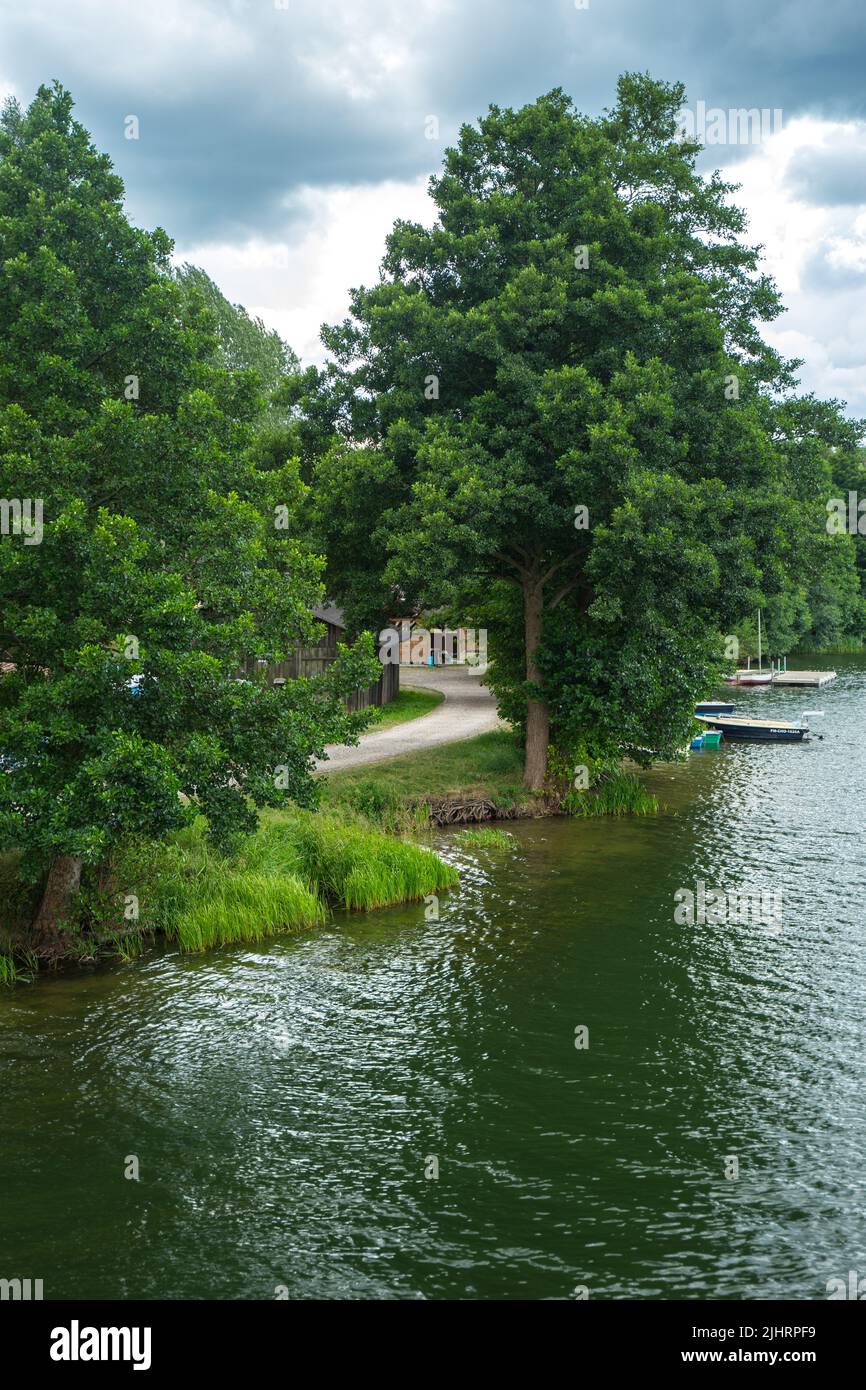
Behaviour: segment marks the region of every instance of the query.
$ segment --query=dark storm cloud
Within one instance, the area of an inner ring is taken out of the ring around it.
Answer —
[[[677,0],[659,6],[640,0],[592,0],[585,11],[569,0],[414,0],[292,0],[284,11],[271,0],[153,0],[147,6],[126,0],[79,0],[73,7],[35,0],[0,17],[0,77],[27,98],[39,83],[57,77],[73,91],[81,117],[100,146],[109,150],[127,184],[132,212],[141,222],[160,222],[183,242],[285,233],[293,218],[292,198],[302,186],[365,183],[408,178],[433,170],[461,121],[475,119],[491,102],[515,106],[561,84],[581,108],[594,113],[613,101],[617,74],[635,68],[687,84],[690,105],[702,99],[708,106],[782,108],[786,118],[806,112],[836,117],[864,115],[862,0],[728,0],[724,7]],[[140,117],[141,139],[123,139],[123,119],[130,113]],[[424,139],[424,118],[438,115],[442,140]],[[711,152],[714,163],[749,153],[718,146]],[[845,189],[843,169],[832,186]]]

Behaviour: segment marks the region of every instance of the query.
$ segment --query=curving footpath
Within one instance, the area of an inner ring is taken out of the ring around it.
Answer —
[[[401,688],[426,688],[441,691],[445,696],[444,701],[431,712],[388,729],[364,734],[357,746],[329,745],[327,758],[316,762],[316,771],[337,771],[375,763],[441,745],[468,739],[501,725],[493,697],[472,668],[458,666],[433,668],[401,666]]]

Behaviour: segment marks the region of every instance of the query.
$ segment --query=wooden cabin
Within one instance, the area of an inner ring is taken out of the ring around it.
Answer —
[[[331,602],[312,608],[313,616],[324,625],[324,633],[314,645],[298,646],[291,657],[268,668],[268,679],[271,684],[281,684],[288,680],[321,676],[337,656],[338,643],[344,640],[346,627],[341,609]],[[347,701],[348,709],[355,710],[372,705],[381,706],[393,700],[399,692],[399,666],[395,664],[383,665],[381,677],[369,687],[359,691]],[[253,660],[246,662],[244,674],[248,675],[267,664]]]

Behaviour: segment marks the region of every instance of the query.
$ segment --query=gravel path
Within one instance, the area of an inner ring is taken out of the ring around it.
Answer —
[[[444,692],[445,700],[428,714],[397,725],[390,729],[364,734],[358,746],[333,745],[328,748],[328,759],[317,761],[316,770],[336,771],[375,763],[425,749],[470,738],[501,725],[493,697],[471,668],[460,666],[432,668],[403,666],[400,673],[401,688],[429,688]]]

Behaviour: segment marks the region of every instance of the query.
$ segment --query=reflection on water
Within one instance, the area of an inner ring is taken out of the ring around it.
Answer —
[[[582,1284],[597,1298],[824,1298],[826,1280],[865,1268],[863,1071],[866,752],[862,733],[866,660],[842,657],[838,682],[826,690],[753,691],[736,696],[745,711],[791,717],[822,707],[821,740],[802,746],[741,746],[693,755],[686,766],[654,770],[649,779],[668,809],[661,817],[637,821],[515,823],[513,850],[460,852],[449,833],[439,843],[462,867],[462,888],[440,899],[440,921],[425,922],[423,904],[339,919],[317,934],[192,958],[158,952],[135,964],[13,991],[0,997],[0,1277],[43,1277],[46,1297],[271,1298],[282,1284],[292,1297],[567,1298]],[[746,924],[675,924],[674,893],[699,881],[718,888],[756,885],[780,894],[781,932]],[[138,1155],[141,1182],[124,1180],[125,1160]],[[589,1028],[589,1049],[575,1048],[576,1026]],[[739,1179],[724,1178],[729,1156],[739,1159]]]

